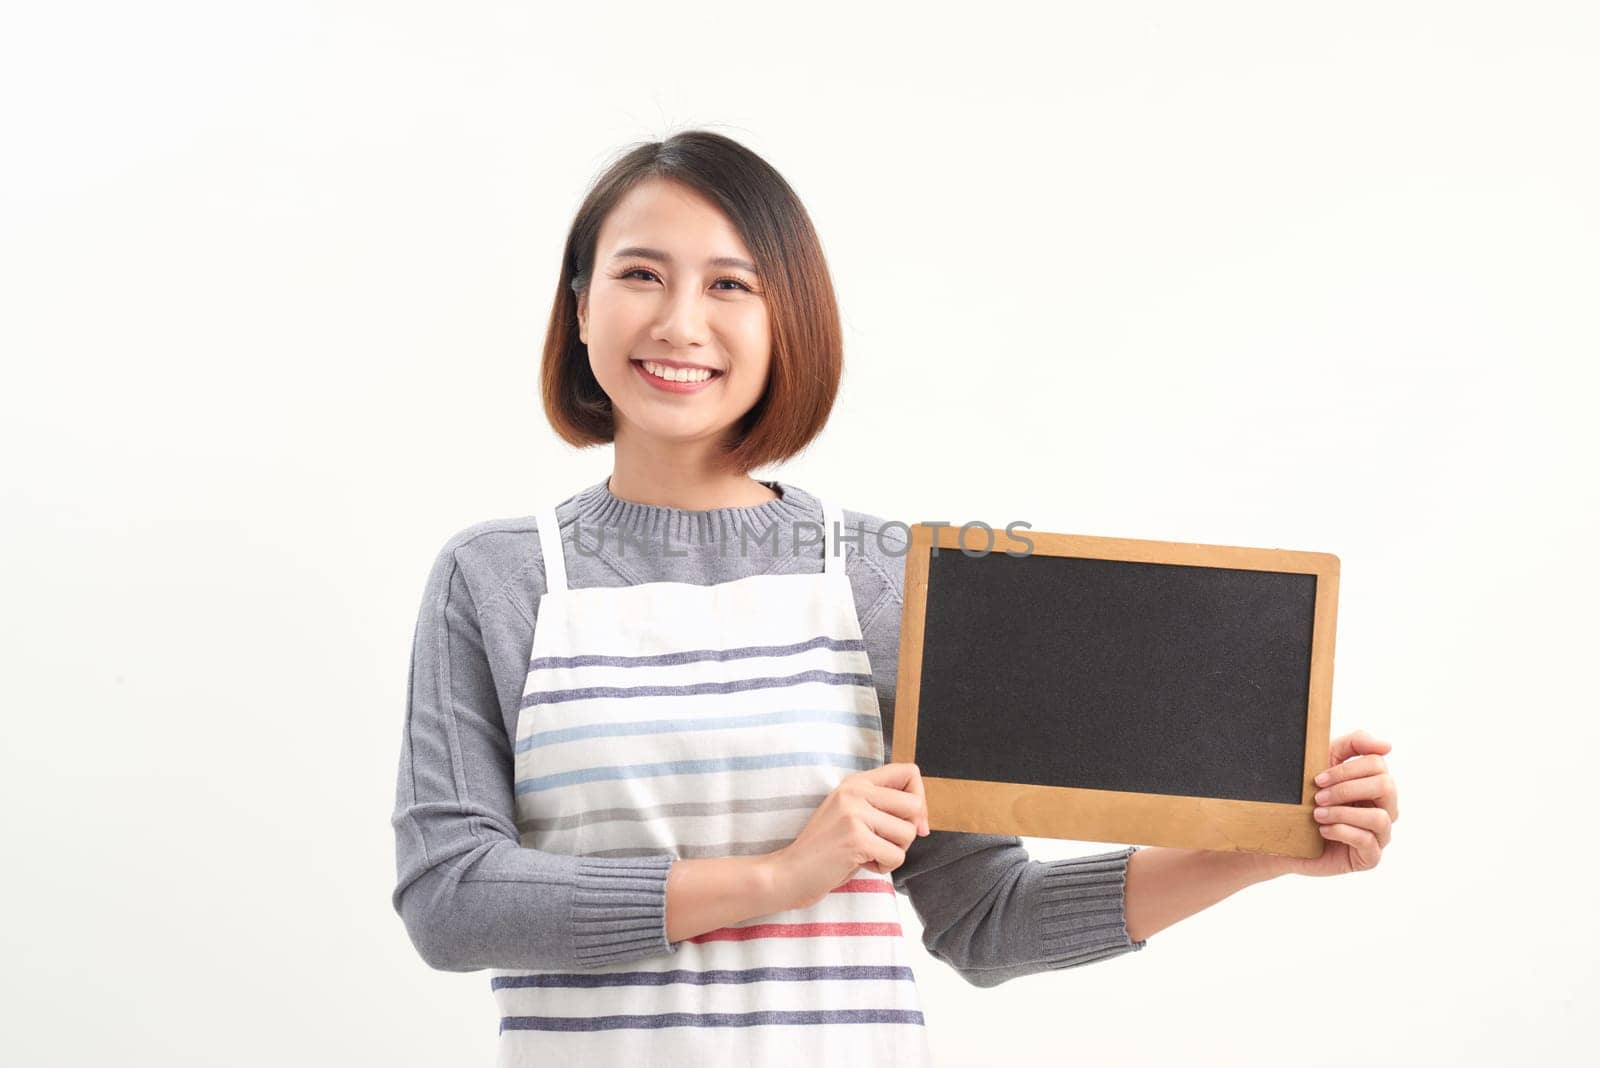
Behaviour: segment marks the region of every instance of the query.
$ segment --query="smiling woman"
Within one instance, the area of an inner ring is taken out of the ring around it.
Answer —
[[[473,524],[450,539],[434,563],[416,632],[395,815],[399,875],[392,899],[424,959],[447,971],[487,970],[500,1013],[500,1064],[927,1066],[932,1060],[896,891],[905,891],[923,922],[923,946],[978,987],[1138,950],[1123,924],[1124,878],[1133,849],[1049,862],[1033,861],[1016,837],[932,830],[916,764],[888,763],[903,597],[903,527],[751,471],[793,457],[824,428],[843,371],[840,319],[820,245],[799,199],[774,169],[752,151],[716,133],[690,131],[628,151],[601,176],[572,223],[544,351],[542,401],[555,432],[574,446],[615,445],[611,477],[525,517]]]

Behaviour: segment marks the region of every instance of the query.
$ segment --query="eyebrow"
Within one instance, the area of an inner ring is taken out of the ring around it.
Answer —
[[[639,246],[627,246],[616,251],[612,258],[638,257],[645,258],[668,264],[673,263],[673,258],[663,250]],[[706,261],[708,266],[740,268],[753,274],[760,274],[754,264],[744,259],[736,257],[715,257]]]

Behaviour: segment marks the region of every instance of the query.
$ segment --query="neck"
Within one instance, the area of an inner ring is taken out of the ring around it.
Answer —
[[[610,494],[624,501],[683,510],[703,510],[731,507],[750,507],[778,499],[781,495],[747,475],[718,468],[709,449],[685,446],[668,450],[634,448],[619,434],[615,444],[614,469],[607,483]]]

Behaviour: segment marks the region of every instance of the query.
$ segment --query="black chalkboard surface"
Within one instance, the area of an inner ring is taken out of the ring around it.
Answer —
[[[1311,814],[1312,775],[1326,765],[1338,560],[1327,554],[1025,532],[1016,541],[972,535],[963,544],[955,527],[913,526],[907,572],[893,760],[918,763],[927,789],[930,823],[942,829],[1316,856],[1324,845]]]

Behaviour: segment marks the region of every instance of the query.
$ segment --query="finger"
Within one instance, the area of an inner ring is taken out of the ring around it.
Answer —
[[[1319,831],[1325,839],[1340,841],[1348,845],[1358,861],[1356,867],[1361,870],[1366,870],[1375,866],[1381,858],[1381,849],[1372,833],[1347,824],[1320,825]]]
[[[914,762],[898,762],[871,769],[859,774],[872,786],[891,789],[903,792],[914,800],[922,814],[915,818],[920,834],[929,832],[926,814],[926,800],[920,770]],[[889,811],[902,812],[900,808],[892,804],[879,805]]]
[[[915,794],[906,790],[877,786],[869,786],[863,795],[868,802],[876,807],[916,823],[920,829],[923,804]]]
[[[912,779],[920,772],[916,764],[909,762],[885,763],[875,768],[868,769],[860,774],[875,784],[898,789],[906,788]]]
[[[1377,738],[1364,730],[1357,730],[1333,740],[1330,744],[1330,764],[1338,764],[1352,756],[1363,753],[1388,753],[1392,747],[1389,742]]]
[[[913,822],[900,819],[876,809],[869,809],[865,816],[866,821],[875,834],[874,839],[870,846],[870,853],[886,872],[892,870],[903,863],[905,852],[917,836],[917,828]]]
[[[914,819],[904,819],[870,806],[863,815],[863,819],[875,833],[905,850],[917,836],[917,826]]]
[[[1397,787],[1392,775],[1386,770],[1375,775],[1349,780],[1342,786],[1338,785],[1327,789],[1318,789],[1313,796],[1313,802],[1318,805],[1326,805],[1352,802],[1377,807],[1386,812],[1391,824],[1398,820],[1398,798]],[[1359,761],[1351,761],[1341,767],[1352,765]],[[1353,783],[1363,784],[1356,787]]]
[[[1374,776],[1366,776],[1346,781],[1317,791],[1314,795],[1314,803],[1318,805],[1331,805],[1344,804],[1354,801],[1378,800],[1393,792],[1392,779],[1388,772]]]
[[[1339,764],[1333,765],[1316,775],[1314,780],[1318,787],[1326,786],[1353,778],[1381,774],[1387,771],[1387,766],[1382,755],[1369,754],[1355,757]]]
[[[1313,815],[1319,826],[1330,826],[1340,824],[1352,825],[1372,833],[1380,847],[1386,847],[1390,841],[1392,823],[1386,811],[1381,808],[1372,808],[1348,806],[1332,806],[1313,809]]]

